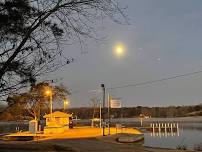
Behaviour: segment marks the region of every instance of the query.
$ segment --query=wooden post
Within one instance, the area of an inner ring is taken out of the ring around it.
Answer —
[[[161,137],[161,124],[159,122],[159,137]]]
[[[179,127],[177,122],[177,134],[179,137]]]
[[[167,127],[165,122],[165,137],[167,137]]]
[[[141,116],[140,118],[141,128],[143,124],[143,118]]]
[[[171,122],[171,136],[173,136],[173,124]]]
[[[158,130],[158,124],[156,122],[155,127],[155,132],[157,128]],[[156,132],[156,136],[158,136],[158,132]]]
[[[155,124],[153,124],[153,135],[155,138]]]
[[[163,122],[161,125],[162,128],[161,129],[162,136],[164,136],[163,128],[164,129],[165,129],[164,126]]]
[[[173,133],[174,137],[175,135],[175,134],[177,131],[175,123],[173,125],[174,132]]]
[[[167,124],[168,130],[168,136],[170,136],[170,124],[169,123]]]

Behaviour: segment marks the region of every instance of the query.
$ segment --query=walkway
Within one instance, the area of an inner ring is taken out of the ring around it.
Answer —
[[[53,140],[46,141],[48,142],[56,144],[62,146],[66,146],[71,147],[77,151],[80,152],[179,152],[181,151],[173,150],[164,150],[160,149],[146,148],[140,145],[136,144],[118,144],[107,142],[93,138],[88,138],[90,139],[69,139]],[[186,152],[188,152],[187,150]]]

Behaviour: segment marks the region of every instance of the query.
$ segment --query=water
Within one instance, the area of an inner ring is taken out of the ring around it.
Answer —
[[[176,134],[172,136],[172,135],[168,133],[167,138],[166,135],[162,133],[160,137],[155,136],[151,136],[151,133],[145,133],[145,139],[143,145],[151,147],[167,148],[174,149],[181,147],[186,147],[186,149],[191,149],[191,150],[195,149],[196,146],[200,145],[200,149],[202,149],[202,117],[184,117],[186,118],[180,117],[182,118],[155,118],[143,119],[143,126],[148,127],[152,123],[174,123],[178,123],[179,125],[179,137],[177,132]],[[125,118],[121,119],[114,119],[110,121],[112,122],[111,126],[115,126],[116,123],[122,124],[127,127],[140,127],[140,119],[136,118]],[[78,122],[81,124],[90,125],[90,121],[88,120],[82,120]]]
[[[176,132],[174,136],[170,135],[172,134],[166,135],[162,133],[161,136],[151,136],[151,133],[145,133],[145,139],[143,145],[146,146],[153,147],[166,148],[173,149],[185,147],[187,149],[194,150],[198,149],[202,150],[202,117],[182,117],[180,118],[155,118],[143,119],[143,126],[150,126],[151,123],[179,123],[179,137],[177,133]],[[130,118],[120,120],[122,119],[112,120],[116,123],[118,122],[123,124],[126,126],[134,127],[135,126],[140,127],[140,120],[137,118]]]
[[[23,131],[28,130],[28,122],[0,122],[0,134],[7,133],[12,133],[17,131],[15,130],[21,130]]]
[[[171,133],[169,136],[165,136],[165,134],[161,134],[161,138],[160,136],[151,136],[151,133],[146,133],[145,136],[144,145],[146,146],[153,147],[168,148],[175,149],[181,147],[186,147],[186,149],[192,149],[190,150],[196,149],[196,147],[200,146],[200,149],[202,149],[202,123],[180,123],[179,125],[180,127],[179,136],[176,134],[171,136]]]
[[[160,119],[162,118],[157,118],[147,119],[143,120],[143,125],[146,126],[150,126],[150,123],[156,123],[160,122],[161,123],[179,123],[179,136],[176,134],[172,136],[171,135],[166,137],[165,135],[160,137],[155,136],[151,136],[151,133],[145,133],[145,139],[143,145],[151,147],[169,148],[174,149],[184,146],[188,149],[195,149],[196,146],[200,145],[200,149],[202,149],[202,117],[195,117],[193,118],[166,118]],[[28,122],[19,122],[0,122],[0,134],[11,132],[15,132],[16,126],[19,126],[20,131],[21,130],[28,130]],[[140,122],[138,118],[127,118],[125,119],[114,119],[112,120],[113,124],[120,123],[121,123],[125,126],[135,127],[140,126]],[[83,121],[77,123],[85,124],[87,123],[91,124],[89,120],[85,121],[81,120]]]

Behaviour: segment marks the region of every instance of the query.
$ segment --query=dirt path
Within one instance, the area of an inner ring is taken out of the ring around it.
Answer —
[[[53,140],[49,140],[48,142],[54,143],[63,146],[70,146],[74,149],[79,152],[179,152],[181,151],[175,150],[164,150],[160,149],[146,148],[140,145],[134,144],[118,144],[106,142],[93,138],[88,138],[90,139],[71,139]]]
[[[32,142],[18,141],[0,141],[0,152],[75,152],[71,147],[67,147],[66,145],[65,147],[52,143],[40,142],[36,142],[30,141]]]
[[[75,149],[80,152],[141,152],[142,150],[143,149],[135,150],[133,149],[135,148],[128,145],[119,144],[115,144],[104,142],[101,141],[94,138],[90,139],[74,139],[52,140],[48,142],[54,143],[65,146],[70,146],[74,149]]]
[[[35,142],[25,142],[21,141],[17,142],[0,142],[0,152],[180,152],[182,151],[174,150],[158,149],[150,148],[146,148],[140,145],[136,144],[121,144],[109,142],[94,138],[85,138],[81,139],[55,139],[43,141]]]

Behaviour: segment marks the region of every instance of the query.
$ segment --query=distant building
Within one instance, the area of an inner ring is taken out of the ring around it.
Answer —
[[[72,114],[69,114],[58,111],[52,113],[52,117],[51,119],[51,114],[44,115],[44,117],[46,120],[46,126],[44,128],[44,134],[51,134],[62,133],[69,129],[69,126],[71,122],[70,121],[72,117]]]

